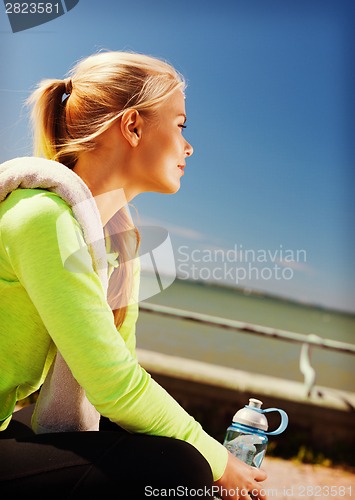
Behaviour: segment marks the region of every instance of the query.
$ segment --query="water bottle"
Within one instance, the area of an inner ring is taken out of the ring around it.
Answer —
[[[268,442],[268,435],[276,435],[282,433],[286,428],[288,424],[288,417],[285,411],[275,408],[261,409],[262,401],[250,397],[248,405],[236,412],[232,420],[232,424],[227,429],[223,444],[230,452],[241,460],[249,465],[259,468],[265,455]],[[280,412],[281,418],[281,422],[279,426],[276,430],[268,432],[268,423],[265,414],[274,411]]]

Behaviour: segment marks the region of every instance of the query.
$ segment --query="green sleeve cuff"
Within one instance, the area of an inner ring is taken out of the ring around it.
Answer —
[[[195,444],[196,448],[200,451],[209,463],[210,464],[213,476],[213,480],[215,481],[221,478],[226,468],[228,459],[228,452],[226,448],[219,442],[204,431],[202,431],[199,441]]]

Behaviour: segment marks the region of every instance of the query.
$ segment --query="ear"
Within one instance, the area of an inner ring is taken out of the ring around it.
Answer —
[[[129,109],[123,113],[120,123],[121,128],[121,132],[123,136],[129,143],[133,147],[138,146],[142,134],[142,130],[143,120],[141,116],[138,111],[133,109]]]

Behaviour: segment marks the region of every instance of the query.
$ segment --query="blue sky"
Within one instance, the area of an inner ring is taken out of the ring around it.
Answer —
[[[187,166],[180,191],[176,195],[143,194],[133,201],[143,223],[158,225],[168,229],[173,244],[178,274],[193,279],[216,280],[305,302],[355,312],[354,209],[353,137],[354,133],[354,3],[350,0],[204,0],[138,0],[131,2],[116,0],[80,0],[77,6],[64,15],[48,23],[22,32],[12,33],[3,3],[0,5],[1,103],[0,126],[0,161],[31,154],[31,143],[25,99],[38,81],[47,77],[63,77],[75,61],[101,49],[138,51],[167,59],[186,77],[188,83],[186,104],[188,116],[186,134],[195,151]]]

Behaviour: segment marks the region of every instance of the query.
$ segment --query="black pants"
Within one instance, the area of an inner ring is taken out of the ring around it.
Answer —
[[[29,406],[15,413],[8,429],[0,433],[0,487],[1,497],[17,498],[18,494],[38,494],[55,499],[108,498],[126,499],[131,496],[144,499],[165,497],[196,498],[210,498],[209,494],[212,484],[212,474],[209,465],[202,455],[192,446],[182,441],[171,438],[133,434],[127,432],[106,419],[102,419],[100,432],[72,432],[35,435],[30,428],[30,418],[33,407]]]

